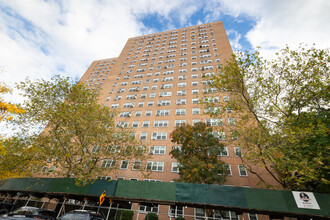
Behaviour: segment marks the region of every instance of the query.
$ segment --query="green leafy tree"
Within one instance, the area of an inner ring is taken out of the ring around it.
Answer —
[[[257,175],[261,181],[267,184],[293,190],[312,190],[329,189],[329,121],[328,117],[330,88],[329,83],[330,76],[329,71],[329,49],[306,49],[301,46],[298,50],[291,50],[287,47],[281,50],[274,59],[269,61],[262,58],[258,51],[251,53],[236,53],[232,59],[219,68],[219,73],[209,79],[211,83],[205,89],[207,98],[214,96],[207,91],[223,91],[228,100],[219,103],[205,102],[206,108],[214,109],[207,114],[217,118],[226,117],[230,109],[237,118],[235,126],[228,126],[228,129],[239,137],[239,142],[244,150],[241,159],[249,171]],[[260,167],[267,171],[272,178],[271,182],[267,181],[254,167]]]
[[[214,135],[212,127],[208,127],[205,123],[198,122],[193,126],[188,124],[177,127],[171,134],[172,142],[181,146],[171,149],[170,155],[178,161],[179,165],[180,177],[177,181],[183,182],[194,183],[217,184],[222,184],[225,182],[226,170],[226,164],[219,159],[219,152],[223,150],[223,146],[218,137]]]
[[[56,176],[75,177],[82,180],[93,179],[98,175],[102,176],[107,174],[111,171],[115,171],[119,166],[119,160],[129,160],[133,158],[143,160],[144,158],[144,152],[139,149],[139,144],[132,135],[132,131],[126,128],[116,127],[116,113],[108,107],[98,104],[98,92],[91,90],[81,83],[74,83],[69,78],[65,78],[58,76],[54,76],[51,81],[40,80],[33,82],[28,79],[16,85],[26,99],[23,105],[25,110],[25,114],[13,120],[13,123],[20,128],[20,132],[13,137],[13,141],[20,137],[24,139],[25,146],[33,147],[35,154],[31,159],[33,161],[37,159],[38,163],[31,163],[31,169],[35,172],[44,175],[50,174]],[[13,144],[8,144],[8,147],[13,146]]]

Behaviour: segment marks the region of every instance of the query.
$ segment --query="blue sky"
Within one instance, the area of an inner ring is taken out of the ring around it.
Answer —
[[[324,0],[204,0],[107,0],[72,0],[68,1],[52,0],[0,0],[0,69],[0,80],[13,88],[15,83],[20,81],[27,77],[34,79],[41,78],[47,79],[56,74],[80,78],[93,60],[115,57],[119,55],[128,38],[136,36],[215,21],[222,20],[234,50],[252,50],[257,46],[261,46],[261,53],[267,57],[271,57],[274,52],[287,44],[295,48],[301,41],[310,45],[314,43],[320,48],[330,47],[330,0]],[[7,98],[13,102],[20,102],[20,97],[15,93]]]

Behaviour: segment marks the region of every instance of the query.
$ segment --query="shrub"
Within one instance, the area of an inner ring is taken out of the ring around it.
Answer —
[[[155,213],[148,213],[145,218],[145,220],[158,220],[158,215]]]
[[[132,220],[132,218],[134,214],[134,212],[133,211],[125,210],[119,210],[117,211],[116,220]]]

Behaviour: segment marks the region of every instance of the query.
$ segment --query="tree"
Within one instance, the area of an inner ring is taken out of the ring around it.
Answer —
[[[287,47],[276,53],[276,58],[270,61],[263,59],[257,51],[253,53],[238,53],[234,55],[232,60],[228,61],[220,68],[218,73],[211,78],[212,82],[204,91],[210,91],[212,87],[218,91],[224,91],[229,98],[229,102],[217,103],[206,102],[205,107],[222,107],[217,111],[208,111],[212,117],[224,117],[229,108],[239,119],[234,126],[230,126],[230,130],[238,135],[240,144],[244,150],[242,159],[249,171],[258,175],[262,182],[269,184],[250,164],[263,167],[282,188],[294,190],[310,190],[329,189],[329,98],[330,90],[329,81],[330,77],[329,70],[329,49],[306,49],[301,46],[298,50],[291,50]]]
[[[4,120],[10,121],[13,117],[12,114],[19,114],[24,113],[24,110],[22,109],[18,106],[17,105],[6,102],[2,96],[0,96],[0,122]],[[2,83],[0,83],[0,95],[10,93],[11,91],[9,87]]]
[[[16,177],[20,175],[24,172],[24,168],[26,164],[22,163],[22,167],[19,168],[21,169],[12,169],[17,167],[15,165],[17,162],[17,158],[11,158],[9,161],[9,157],[11,157],[12,153],[8,149],[4,147],[4,142],[8,141],[0,136],[0,168],[1,166],[0,173],[0,179],[2,179],[12,177]],[[6,102],[2,96],[0,96],[0,122],[4,121],[8,121],[12,120],[14,114],[21,114],[25,111],[18,106],[17,105]],[[1,83],[0,84],[0,95],[9,93],[12,91],[5,84]],[[4,160],[5,156],[8,159]],[[5,168],[7,167],[8,169]]]
[[[116,113],[108,107],[98,104],[98,92],[89,89],[82,83],[75,83],[68,78],[56,76],[49,81],[41,80],[33,82],[27,79],[16,86],[22,93],[26,100],[23,105],[26,112],[12,122],[20,128],[20,132],[15,135],[14,138],[20,137],[24,139],[24,146],[33,147],[38,163],[31,164],[34,171],[43,175],[50,174],[54,176],[76,177],[81,180],[93,179],[97,176],[107,175],[111,170],[116,170],[119,166],[118,160],[143,159],[144,153],[135,140],[130,129],[120,127],[116,127]]]
[[[172,142],[181,146],[182,147],[172,149],[170,153],[171,156],[176,159],[179,164],[180,177],[177,181],[183,182],[213,184],[222,184],[225,182],[226,170],[226,164],[219,159],[219,152],[223,150],[223,144],[220,142],[218,137],[214,135],[212,127],[208,127],[205,123],[198,122],[193,126],[188,124],[177,127],[171,134]]]

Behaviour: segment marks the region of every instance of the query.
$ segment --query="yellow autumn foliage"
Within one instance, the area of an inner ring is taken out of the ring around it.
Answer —
[[[0,83],[0,121],[6,120],[8,121],[12,119],[12,115],[10,114],[19,114],[24,113],[24,110],[18,107],[17,105],[5,102],[3,97],[1,95],[6,94],[11,92],[11,91],[4,83]]]
[[[19,114],[24,113],[24,110],[18,107],[17,105],[6,102],[5,101],[2,95],[6,94],[11,92],[10,88],[5,84],[4,83],[0,83],[0,122],[4,121],[10,121],[12,118],[12,114]],[[20,174],[14,173],[10,170],[5,169],[1,169],[0,172],[0,179],[12,178],[16,177],[20,176],[18,175]],[[0,134],[0,157],[6,157],[8,153],[3,145],[3,141]]]

